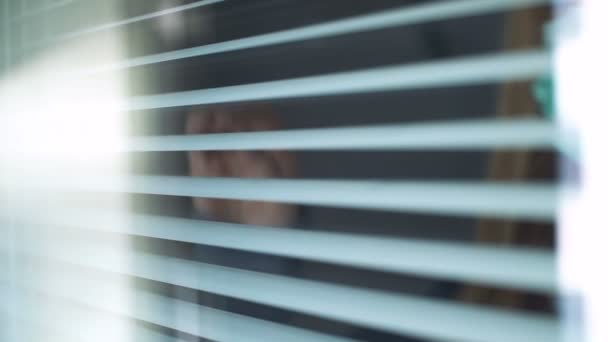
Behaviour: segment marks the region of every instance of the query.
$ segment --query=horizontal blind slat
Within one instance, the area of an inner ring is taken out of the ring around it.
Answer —
[[[462,0],[460,1],[447,1],[411,6],[407,6],[371,14],[303,27],[211,44],[134,58],[117,63],[98,67],[87,71],[86,73],[93,73],[152,64],[187,58],[203,56],[213,54],[294,42],[313,39],[317,39],[345,34],[382,29],[398,26],[452,18],[469,16],[546,4],[549,0]]]
[[[23,219],[65,227],[125,234],[192,243],[325,262],[384,271],[435,277],[446,279],[536,290],[554,292],[556,283],[554,278],[555,264],[553,253],[541,249],[523,248],[486,247],[471,244],[432,242],[419,239],[407,239],[385,238],[345,233],[336,233],[256,226],[147,215],[128,215],[129,227],[124,229],[121,224],[122,216],[115,217],[109,212],[88,212],[80,210],[74,213],[51,213]]]
[[[58,36],[46,41],[35,42],[27,44],[27,47],[34,47],[44,45],[61,43],[62,42],[91,34],[101,32],[122,26],[167,15],[192,9],[222,2],[226,0],[202,0],[183,5],[173,7],[133,17],[127,19],[111,22],[64,34]]]
[[[164,335],[134,323],[131,319],[137,317],[125,317],[111,313],[107,304],[101,297],[97,296],[98,302],[86,301],[87,296],[76,296],[78,292],[68,286],[63,288],[71,291],[55,291],[41,284],[25,283],[20,286],[19,291],[22,296],[20,300],[21,308],[37,308],[33,310],[6,311],[6,314],[24,321],[30,326],[34,326],[40,330],[49,329],[62,333],[62,339],[47,339],[53,341],[107,341],[109,336],[91,336],[91,332],[82,327],[86,324],[90,325],[105,326],[110,329],[127,328],[132,333],[140,338],[134,341],[159,342],[179,342],[175,338]],[[0,300],[9,290],[0,285]],[[98,284],[89,284],[88,289],[96,289]],[[65,274],[65,270],[61,270],[56,274]],[[107,305],[96,305],[100,302]]]
[[[158,312],[163,312],[161,308],[170,308],[174,310],[197,310],[200,317],[197,321],[189,322],[191,328],[188,332],[195,335],[202,335],[206,338],[218,341],[233,341],[238,342],[261,341],[330,342],[354,342],[354,340],[343,337],[338,337],[264,320],[210,308],[179,300],[172,299],[150,293],[140,291],[135,294],[136,300],[145,303],[149,306],[156,307]],[[158,324],[163,325],[167,322],[162,317],[153,319]]]
[[[28,182],[20,186],[32,189],[46,189],[56,191],[94,191],[194,197],[200,197],[292,203],[308,205],[331,206],[374,210],[409,211],[438,214],[495,216],[545,221],[553,219],[556,207],[557,189],[548,183],[516,183],[442,182],[420,181],[385,181],[307,180],[224,178],[209,178],[170,176],[135,176],[114,178],[110,176],[98,177],[79,175],[71,175],[63,181],[59,179],[49,182],[42,179],[28,178]]]
[[[558,337],[557,320],[543,315],[492,309],[437,300],[364,289],[236,269],[138,252],[132,254],[133,268],[124,264],[107,262],[105,256],[111,250],[104,251],[97,246],[66,246],[56,250],[48,257],[111,272],[115,272],[255,302],[290,310],[365,326],[405,335],[412,335],[443,340],[464,340],[476,342],[556,341]],[[471,329],[470,322],[475,322],[481,329]],[[149,310],[156,313],[160,310]]]
[[[280,131],[194,135],[152,136],[130,138],[125,150],[138,152],[161,151],[263,150],[275,149],[290,150],[378,150],[433,149],[451,150],[468,149],[521,148],[554,148],[557,136],[555,127],[550,121],[531,119],[527,120],[469,120],[423,123],[311,129],[296,129]]]
[[[262,341],[333,342],[355,342],[351,339],[338,337],[272,322],[202,306],[181,300],[163,296],[140,290],[133,291],[130,300],[138,305],[113,305],[103,299],[112,295],[112,284],[119,283],[115,280],[123,275],[103,272],[105,281],[101,283],[91,281],[87,278],[77,274],[71,274],[64,269],[59,269],[57,273],[63,275],[49,280],[51,284],[33,283],[22,284],[25,291],[34,291],[54,297],[56,301],[65,300],[58,309],[58,314],[67,309],[71,305],[68,301],[88,306],[99,311],[104,311],[127,318],[130,318],[185,332],[192,335],[214,340],[223,341],[248,342],[254,340]],[[198,315],[198,319],[191,317],[186,318],[180,317],[179,325],[173,314],[176,310],[195,311]],[[170,341],[161,336],[150,331],[137,329],[144,336],[151,338],[157,338],[161,341]]]
[[[56,1],[48,5],[42,6],[35,9],[29,10],[16,16],[10,19],[13,21],[20,21],[39,14],[53,10],[60,9],[75,2],[77,0],[62,0],[60,1]]]
[[[415,63],[324,75],[240,85],[189,91],[132,97],[128,101],[125,110],[141,110],[220,103],[305,97],[354,94],[359,93],[467,85],[498,82],[532,78],[550,71],[551,60],[549,53],[543,50],[529,50],[522,52],[501,53],[490,55],[449,59],[444,61]]]

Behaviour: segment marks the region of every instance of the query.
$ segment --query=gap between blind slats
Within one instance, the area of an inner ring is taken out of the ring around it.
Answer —
[[[460,243],[431,242],[418,239],[407,239],[385,238],[345,233],[334,233],[236,224],[146,215],[129,215],[129,228],[123,228],[121,217],[107,212],[87,212],[80,210],[74,213],[58,213],[40,214],[39,218],[30,218],[45,224],[82,229],[125,234],[214,246],[219,247],[337,264],[400,273],[434,277],[442,279],[489,284],[500,287],[512,287],[538,291],[555,292],[554,268],[555,264],[553,253],[541,249],[492,247]]]
[[[85,74],[133,67],[213,54],[308,40],[394,27],[404,25],[468,16],[478,15],[506,10],[523,8],[545,4],[551,2],[548,0],[464,0],[460,1],[447,1],[411,6],[407,6],[371,14],[303,27],[211,44],[134,58],[124,61],[94,68],[84,72]]]
[[[279,131],[240,133],[228,133],[196,135],[154,136],[130,138],[125,150],[138,152],[159,151],[267,150],[271,149],[290,150],[389,150],[422,149],[460,150],[477,149],[524,148],[551,148],[555,146],[557,135],[555,125],[546,120],[527,119],[523,120],[464,120],[458,121],[349,127],[312,129],[298,129]]]
[[[65,181],[54,179],[52,183],[44,179],[32,177],[22,186],[26,189],[46,189],[56,191],[84,191],[130,193],[192,197],[202,197],[241,200],[253,200],[310,205],[404,212],[415,212],[453,215],[522,218],[532,220],[549,221],[554,218],[557,196],[557,190],[554,185],[547,183],[527,183],[505,182],[497,183],[409,181],[371,181],[266,179],[230,178],[208,178],[172,176],[132,176],[127,178],[107,176],[97,177],[74,174],[64,177]]]
[[[66,243],[44,257],[93,268],[181,286],[285,309],[387,331],[398,334],[450,341],[461,340],[476,342],[504,342],[523,341],[552,342],[558,339],[558,321],[545,315],[493,309],[419,297],[300,279],[230,268],[174,258],[134,252],[130,258],[134,267],[111,261],[111,250],[92,245],[86,246]],[[471,321],[482,329],[471,329]]]
[[[391,91],[412,89],[468,85],[499,82],[533,78],[550,71],[551,61],[549,53],[543,50],[529,50],[521,52],[515,52],[450,59],[444,61],[412,63],[395,66],[380,67],[364,70],[257,83],[162,94],[137,96],[129,99],[124,110],[140,110],[234,102],[352,94],[370,92]]]

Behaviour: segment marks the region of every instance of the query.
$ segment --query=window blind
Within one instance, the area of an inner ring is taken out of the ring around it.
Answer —
[[[456,296],[413,290],[406,278],[415,278],[434,288],[456,288],[469,284],[552,301],[558,298],[555,249],[548,246],[483,244],[471,239],[441,239],[407,235],[426,217],[450,218],[471,225],[478,218],[545,225],[554,223],[558,204],[556,179],[497,179],[452,177],[451,169],[432,170],[448,176],[350,177],[346,167],[335,167],[330,156],[317,168],[338,170],[328,177],[197,175],[183,169],[166,173],[150,171],[133,160],[149,157],[164,169],[175,170],[195,153],[321,153],[350,153],[363,171],[366,155],[419,153],[429,159],[442,154],[490,154],[500,151],[557,151],[561,135],[554,123],[535,112],[520,111],[515,119],[455,113],[431,120],[417,120],[433,103],[407,108],[408,101],[397,102],[398,120],[382,121],[380,111],[368,110],[362,124],[349,117],[357,98],[449,93],[472,88],[471,104],[490,100],[480,87],[521,84],[552,73],[552,57],[544,46],[444,54],[434,25],[486,17],[496,22],[513,12],[549,8],[549,0],[380,1],[374,4],[218,0],[132,2],[83,0],[3,2],[3,70],[0,91],[3,131],[1,187],[2,252],[5,256],[0,289],[6,341],[39,340],[43,335],[55,340],[196,341],[344,341],[393,339],[403,341],[559,341],[560,323],[554,309],[515,308],[495,303],[474,304]],[[334,210],[393,215],[414,215],[411,221],[395,221],[399,234],[382,234],[379,227],[387,222],[362,222],[357,229],[324,223],[314,227],[230,221],[201,210],[193,215],[191,199],[198,199],[291,205],[298,212]],[[256,103],[277,107],[307,103],[321,107],[335,99],[342,101],[330,110],[340,118],[332,121],[319,114],[321,125],[184,133],[183,124],[192,107],[231,116],[224,109]],[[417,47],[429,52],[418,58],[382,59],[382,55],[408,49],[389,35],[402,36],[408,27],[423,32],[424,42],[439,40],[439,48]],[[306,63],[286,62],[290,77],[277,77],[282,59],[303,54]],[[257,28],[248,22],[253,14],[284,18]],[[338,278],[295,272],[297,267],[326,269]],[[181,38],[160,43],[159,29],[180,31]],[[322,20],[297,21],[294,11],[321,13]],[[335,53],[336,68],[314,54]],[[230,33],[230,25],[244,25],[255,32]],[[374,174],[389,175],[388,166],[376,165]],[[129,131],[127,121],[147,123]],[[363,63],[361,53],[381,57]],[[216,27],[216,40],[202,27]],[[456,46],[467,46],[467,39],[456,39]],[[161,204],[152,213],[148,201]],[[366,284],[360,276],[370,276],[372,285]],[[165,214],[180,205],[180,213]],[[416,231],[433,230],[423,224]],[[385,43],[388,50],[373,51]]]

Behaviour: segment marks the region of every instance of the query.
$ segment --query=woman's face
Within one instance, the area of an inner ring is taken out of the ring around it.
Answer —
[[[295,173],[295,159],[293,153],[284,151],[194,151],[189,153],[189,167],[191,176],[199,177],[275,178],[293,177]],[[239,132],[276,130],[281,128],[279,119],[269,108],[258,106],[242,106],[240,107],[218,107],[192,110],[188,114],[186,128],[187,134],[205,134]],[[290,225],[295,219],[295,209],[293,205],[270,202],[229,200],[200,198],[194,198],[194,207],[201,214],[216,219],[248,224],[267,225]]]

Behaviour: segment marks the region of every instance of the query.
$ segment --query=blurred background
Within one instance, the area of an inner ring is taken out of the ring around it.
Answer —
[[[603,341],[603,277],[593,270],[601,258],[601,175],[604,169],[601,147],[599,88],[587,80],[606,73],[601,61],[606,49],[596,41],[605,8],[601,1],[485,0],[414,1],[178,0],[130,1],[108,0],[1,0],[0,132],[2,144],[0,202],[2,261],[0,332],[3,341],[432,341]]]

